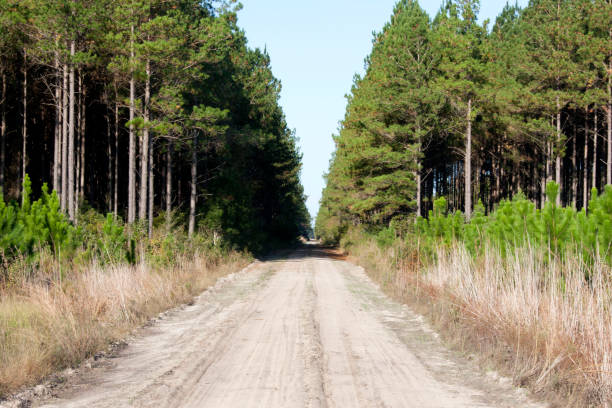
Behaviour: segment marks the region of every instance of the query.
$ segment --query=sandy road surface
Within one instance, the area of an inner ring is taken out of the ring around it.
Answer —
[[[368,279],[362,269],[344,261],[334,259],[317,247],[308,247],[297,251],[287,258],[255,264],[221,282],[198,298],[194,304],[149,327],[104,368],[97,369],[67,386],[55,397],[37,405],[49,407],[241,407],[506,407],[532,407],[522,393],[487,376],[477,374],[454,360],[416,315],[385,297]]]

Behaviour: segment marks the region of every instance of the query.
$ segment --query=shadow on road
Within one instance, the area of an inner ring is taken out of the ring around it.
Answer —
[[[339,249],[334,247],[313,243],[305,243],[307,244],[302,244],[295,248],[278,251],[260,258],[259,260],[265,262],[276,262],[299,261],[311,258],[336,260],[341,261],[346,260],[347,256]]]

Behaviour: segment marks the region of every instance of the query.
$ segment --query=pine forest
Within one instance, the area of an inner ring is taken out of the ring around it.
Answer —
[[[612,182],[612,7],[610,1],[533,1],[524,9],[508,4],[494,22],[477,23],[479,2],[467,0],[447,1],[432,20],[415,1],[400,1],[396,6],[390,22],[374,36],[372,54],[366,59],[366,75],[355,79],[344,120],[335,139],[337,150],[331,164],[318,221],[320,231],[329,231],[324,225],[387,225],[393,220],[427,215],[437,197],[446,197],[450,211],[462,211],[468,220],[479,201],[487,214],[501,201],[522,194],[542,209],[546,201],[546,185],[552,180],[560,186],[556,204],[578,209],[587,208],[594,187],[599,191]]]
[[[278,101],[281,83],[271,74],[269,57],[265,51],[249,49],[244,33],[237,27],[235,6],[188,0],[166,1],[42,1],[4,0],[0,2],[0,67],[1,85],[0,184],[6,201],[22,201],[22,184],[29,175],[32,190],[37,197],[45,184],[57,193],[62,213],[76,224],[90,209],[100,214],[112,213],[130,225],[140,223],[150,233],[155,225],[183,226],[190,236],[199,230],[215,231],[237,246],[259,250],[258,243],[295,238],[307,228],[308,222],[299,175],[301,160],[292,131],[288,128]]]

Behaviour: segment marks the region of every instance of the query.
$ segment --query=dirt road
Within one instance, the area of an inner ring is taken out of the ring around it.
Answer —
[[[523,407],[534,406],[526,400],[524,393],[488,375],[477,374],[446,351],[418,316],[384,296],[359,267],[332,257],[316,247],[308,247],[297,251],[287,258],[258,263],[224,280],[198,298],[193,305],[177,311],[142,331],[134,341],[104,367],[93,370],[67,386],[55,397],[37,405],[48,407],[224,407],[419,407]]]

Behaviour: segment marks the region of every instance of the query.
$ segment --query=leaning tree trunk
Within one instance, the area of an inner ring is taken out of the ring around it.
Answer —
[[[195,229],[195,215],[197,199],[197,133],[193,139],[192,157],[191,168],[191,185],[190,202],[189,223],[188,232],[189,238],[193,236]]]
[[[69,77],[69,114],[68,137],[68,196],[67,201],[68,207],[69,219],[73,221],[75,220],[75,165],[75,133],[74,135],[75,127],[75,74],[74,63],[72,62],[70,66]],[[72,58],[75,54],[75,42],[71,41],[70,52]]]
[[[593,137],[593,148],[592,171],[592,187],[597,188],[597,160],[598,146],[597,148],[598,142],[598,117],[597,108],[594,108],[594,119],[593,124],[594,122]]]
[[[22,167],[21,178],[22,184],[25,179],[26,175],[27,163],[27,101],[27,87],[28,83],[27,79],[27,52],[24,48],[23,53],[23,66],[22,70],[23,78],[23,92],[22,96],[23,110],[22,137]]]
[[[584,141],[584,145],[583,166],[582,165],[583,173],[583,192],[582,207],[588,210],[588,197],[589,193],[588,178],[588,162],[589,140],[588,114],[589,110],[587,105],[585,108]]]
[[[173,144],[169,139],[167,143],[166,160],[166,197],[165,195],[166,203],[165,213],[166,223],[166,230],[169,231],[171,226],[172,197],[172,154]]]
[[[135,117],[135,75],[132,71],[130,75],[129,118],[130,122],[129,129],[129,144],[128,177],[128,223],[130,224],[134,223],[136,214],[136,184],[136,152],[135,129],[133,122]],[[134,35],[134,25],[131,28],[130,55],[130,61],[132,62],[135,56],[133,39]]]
[[[465,180],[465,215],[467,221],[471,218],[472,199],[471,194],[471,160],[472,138],[471,131],[472,133],[472,123],[471,119],[472,101],[470,97],[468,100],[467,120],[467,124],[466,139],[464,172]]]
[[[141,156],[140,185],[139,208],[139,219],[144,220],[147,216],[147,193],[149,157],[149,130],[148,126],[149,118],[150,90],[150,63],[147,59],[146,66],[145,95],[144,100],[144,108],[143,112],[144,120],[144,126],[141,141]]]

